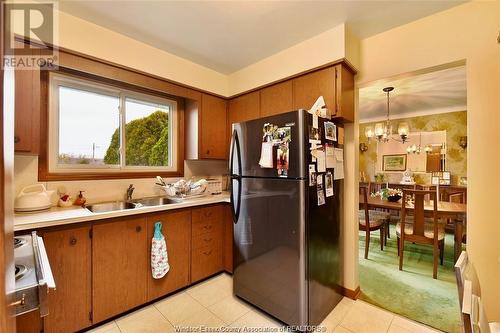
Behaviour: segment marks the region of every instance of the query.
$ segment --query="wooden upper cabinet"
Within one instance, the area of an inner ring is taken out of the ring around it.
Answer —
[[[176,211],[153,214],[147,217],[147,239],[152,240],[154,232],[154,226],[156,222],[162,222],[162,232],[166,240],[169,263],[170,268],[167,274],[161,279],[154,279],[150,272],[148,275],[148,301],[150,301],[189,285],[189,278],[191,242],[191,210],[176,210]]]
[[[336,74],[336,85],[337,111],[334,117],[339,118],[346,122],[354,122],[354,73],[345,66],[339,64],[335,66]]]
[[[49,291],[48,298],[49,315],[44,318],[45,332],[50,333],[59,332],[63,333],[78,331],[91,325],[90,315],[91,311],[91,251],[90,226],[59,230],[42,233],[43,238],[57,289]]]
[[[260,91],[256,91],[231,99],[229,102],[229,128],[234,123],[236,123],[259,118],[260,116]]]
[[[206,159],[227,159],[228,152],[227,151],[227,101],[221,98],[206,94],[202,94],[201,109],[199,116],[199,158]]]
[[[328,67],[293,79],[293,103],[294,109],[310,109],[319,96],[323,96],[327,108],[332,112],[332,116],[336,111],[336,98],[335,75],[335,67]]]
[[[289,80],[284,82],[273,85],[269,87],[263,88],[260,92],[260,113],[261,117],[269,116],[282,113],[288,112],[294,110],[293,99],[293,95],[292,82],[293,81]]]
[[[14,147],[16,152],[35,154],[39,154],[40,128],[40,70],[35,68],[27,70],[15,70],[15,118]]]
[[[93,312],[94,324],[121,313],[146,302],[147,298],[147,278],[151,273],[149,251],[147,236],[147,225],[146,218],[139,216],[118,219],[111,222],[104,222],[93,226],[92,264],[93,292]]]

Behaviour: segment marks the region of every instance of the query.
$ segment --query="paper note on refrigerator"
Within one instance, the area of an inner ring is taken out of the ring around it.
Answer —
[[[340,179],[344,179],[344,164],[343,149],[339,148],[335,148],[335,166],[334,179],[336,180]]]
[[[333,149],[335,150],[335,159],[338,161],[342,161],[343,163],[344,159],[343,152],[344,152],[342,148],[337,148]]]
[[[273,143],[271,142],[262,142],[261,147],[261,154],[259,162],[260,167],[263,168],[273,168]]]
[[[325,172],[326,170],[326,162],[325,151],[323,150],[316,150],[317,153],[314,155],[316,155],[317,163],[317,172]]]
[[[327,145],[325,146],[326,164],[326,168],[335,168],[336,166],[336,161],[334,151],[334,147],[331,145]]]

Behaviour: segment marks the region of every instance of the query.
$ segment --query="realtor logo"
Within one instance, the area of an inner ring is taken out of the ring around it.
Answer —
[[[2,60],[2,68],[12,68],[18,70],[25,70],[40,69],[44,70],[57,68],[58,61],[57,36],[57,2],[27,3],[20,1],[7,1],[2,3],[5,20],[3,35],[5,48],[5,55]]]

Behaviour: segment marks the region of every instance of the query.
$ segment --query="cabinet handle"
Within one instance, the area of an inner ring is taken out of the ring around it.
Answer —
[[[207,252],[203,252],[203,254],[208,256],[209,255],[212,253],[212,250],[211,250]]]
[[[141,232],[142,229],[141,226],[136,226],[136,232]]]
[[[208,230],[212,229],[212,226],[210,225],[206,225],[205,224],[204,229]]]
[[[212,241],[212,238],[208,238],[210,239],[204,239],[205,242],[209,242]]]
[[[70,240],[70,245],[74,246],[75,244],[76,246],[77,241],[78,240],[74,237],[71,237]]]
[[[208,156],[210,154],[210,150],[207,150],[206,153]]]
[[[14,136],[14,143],[19,143],[21,140],[18,136]]]
[[[18,305],[24,306],[26,303],[26,297],[24,296],[26,296],[23,292],[21,299],[17,301],[10,303],[10,306],[14,307],[16,306],[20,306]]]

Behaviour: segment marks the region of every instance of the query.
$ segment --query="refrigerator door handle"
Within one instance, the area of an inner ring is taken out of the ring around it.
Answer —
[[[233,189],[231,192],[230,198],[231,210],[233,218],[233,224],[237,224],[239,217],[240,213],[241,197],[241,177],[237,176],[238,177],[232,177],[232,181],[236,180],[238,183],[238,189],[237,194],[236,205],[235,203]]]
[[[238,220],[240,212],[241,196],[242,189],[241,188],[241,175],[234,173],[233,166],[233,160],[235,153],[237,158],[238,166],[238,172],[241,172],[241,154],[238,135],[236,130],[234,130],[232,136],[230,162],[231,191],[230,199],[232,215],[233,215],[233,222],[236,224]],[[238,188],[237,195],[236,204],[235,206],[234,193],[234,189],[233,182],[235,179],[238,183]]]

